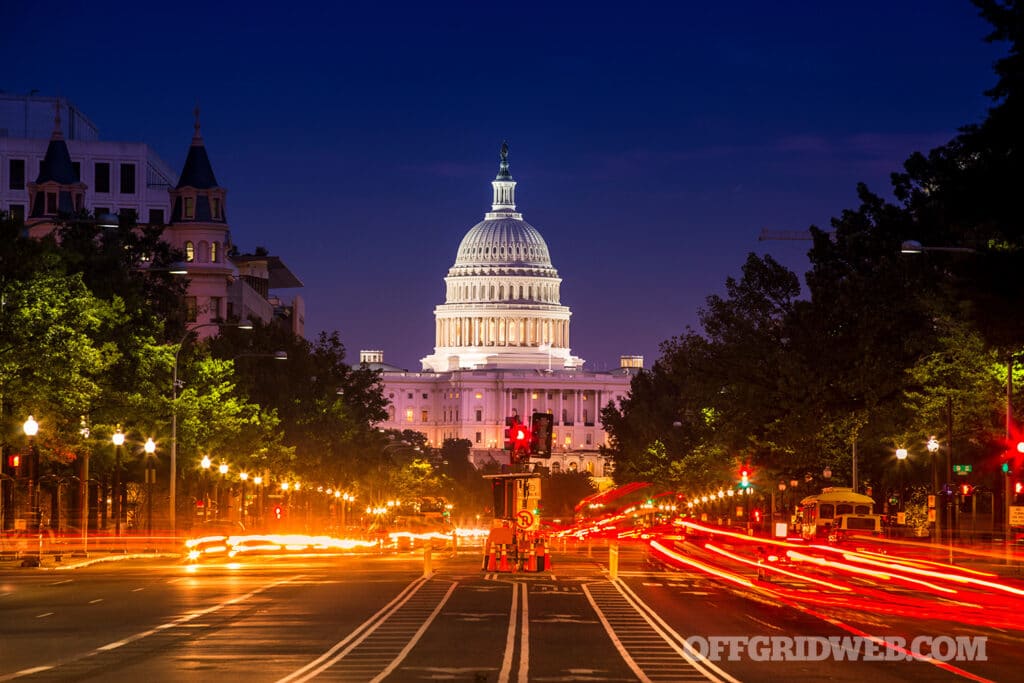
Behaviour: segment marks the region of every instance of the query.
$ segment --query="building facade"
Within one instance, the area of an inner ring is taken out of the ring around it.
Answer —
[[[478,468],[489,463],[507,464],[509,459],[503,448],[506,417],[516,416],[528,423],[534,411],[553,415],[553,454],[541,462],[553,471],[584,471],[601,478],[610,474],[610,466],[599,452],[607,437],[600,420],[600,409],[626,395],[633,375],[643,362],[640,356],[623,356],[620,369],[609,372],[586,372],[583,360],[571,353],[569,333],[571,310],[560,302],[560,280],[542,235],[516,211],[515,182],[509,170],[507,145],[502,145],[498,174],[492,182],[492,209],[464,235],[445,280],[445,302],[435,308],[434,352],[422,359],[422,371],[412,372],[385,365],[382,350],[362,351],[361,363],[381,370],[389,416],[381,428],[420,431],[436,447],[449,438],[467,439],[472,443],[471,457]]]
[[[304,335],[304,301],[297,294],[287,301],[275,290],[300,288],[302,284],[279,259],[257,249],[257,254],[240,254],[233,243],[227,218],[226,189],[218,184],[200,132],[197,109],[193,136],[181,174],[177,175],[145,143],[101,141],[97,127],[73,105],[64,99],[32,95],[18,96],[0,93],[0,209],[24,221],[28,235],[39,237],[48,234],[63,215],[84,212],[96,217],[132,213],[139,224],[163,225],[163,239],[183,253],[190,283],[185,303],[189,322],[197,326],[220,320],[246,319],[283,324],[297,334]],[[215,333],[214,326],[198,328],[202,337]],[[49,132],[44,135],[45,119],[49,118]]]

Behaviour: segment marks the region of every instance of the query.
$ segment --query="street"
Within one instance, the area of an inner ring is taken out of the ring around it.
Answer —
[[[466,548],[454,558],[445,550],[432,553],[430,578],[425,578],[423,552],[316,557],[267,556],[191,564],[172,559],[128,559],[63,570],[4,569],[0,574],[0,679],[195,681],[205,680],[300,681],[316,679],[346,681],[562,681],[801,680],[878,681],[1011,680],[1022,662],[1020,636],[997,629],[843,611],[832,614],[771,601],[721,583],[700,572],[672,571],[652,561],[644,545],[622,545],[617,580],[609,580],[607,547],[581,545],[555,551],[551,573],[484,573],[478,549]],[[760,661],[746,652],[731,662],[727,649],[711,662],[683,644],[716,637],[849,636],[857,631],[877,635],[987,636],[984,661],[951,662],[903,661],[834,661]]]

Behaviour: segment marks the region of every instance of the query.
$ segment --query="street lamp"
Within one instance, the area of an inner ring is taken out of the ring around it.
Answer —
[[[29,440],[30,452],[30,470],[28,500],[31,508],[30,512],[35,520],[36,529],[41,535],[41,511],[39,503],[39,455],[35,440],[39,426],[33,415],[29,415],[23,425],[23,431]]]
[[[228,519],[227,516],[222,514],[222,503],[224,484],[225,477],[229,469],[228,465],[225,463],[221,463],[218,467],[218,472],[221,475],[217,482],[216,490],[217,514],[215,519]],[[225,508],[228,506],[223,506]]]
[[[207,521],[208,517],[208,512],[210,500],[209,497],[209,475],[208,475],[212,462],[208,455],[204,455],[200,462],[200,465],[204,472],[203,479],[203,496],[204,500],[203,511],[203,522]]]
[[[157,447],[154,441],[150,436],[144,444],[144,451],[147,455],[145,473],[146,473],[147,499],[147,531],[149,536],[152,536],[152,512],[153,484],[155,484],[156,475],[155,464],[152,457]]]
[[[113,505],[113,511],[115,518],[115,537],[120,537],[121,515],[120,472],[121,456],[121,448],[124,444],[125,436],[119,426],[111,439],[115,448],[114,494]]]
[[[239,475],[241,482],[240,518],[240,521],[244,526],[245,522],[246,494],[246,483],[249,477],[248,473],[243,471]]]
[[[938,453],[940,446],[939,442],[935,436],[931,436],[928,441],[926,446],[930,455],[932,471],[932,483],[935,521],[934,522],[934,537],[933,541],[937,544],[941,541],[941,511],[939,505],[939,485],[937,465]]]
[[[249,320],[236,323],[214,322],[195,325],[187,330],[178,343],[174,358],[172,389],[172,415],[170,465],[169,478],[169,523],[172,536],[176,535],[176,470],[177,448],[177,393],[179,386],[178,372],[180,352],[188,338],[201,328],[208,327],[234,327],[244,330],[250,330],[254,328]]]
[[[895,453],[898,463],[897,465],[898,469],[899,487],[898,492],[899,497],[898,502],[897,512],[901,512],[905,510],[904,502],[903,479],[903,462],[907,459],[908,455],[907,448],[897,448]]]

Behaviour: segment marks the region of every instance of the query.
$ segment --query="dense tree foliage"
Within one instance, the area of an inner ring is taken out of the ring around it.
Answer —
[[[921,453],[929,436],[939,434],[962,462],[976,462],[992,476],[1006,445],[1003,439],[1006,367],[1024,348],[1024,323],[1015,311],[1024,297],[1024,213],[1016,194],[1024,179],[1021,157],[1024,113],[1024,14],[1017,2],[978,0],[977,5],[995,29],[988,39],[1009,42],[1009,54],[995,64],[999,82],[989,92],[994,104],[982,124],[966,126],[954,140],[926,154],[915,153],[892,179],[893,202],[859,186],[859,205],[834,218],[828,231],[811,227],[810,269],[802,299],[796,277],[767,257],[749,256],[739,280],[728,279],[725,297],[711,296],[700,313],[700,326],[664,343],[654,368],[634,378],[629,397],[603,411],[618,481],[658,480],[691,491],[732,482],[741,462],[752,467],[763,485],[832,467],[837,483],[849,483],[852,454],[856,448],[862,483],[886,485],[892,478],[893,449],[904,445]],[[933,249],[919,254],[901,254],[901,245],[910,239]]]

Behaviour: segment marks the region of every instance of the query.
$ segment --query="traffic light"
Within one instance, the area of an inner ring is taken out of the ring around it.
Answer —
[[[513,430],[519,421],[517,416],[508,416],[505,421],[506,426],[504,432],[504,450],[509,451],[513,451],[514,449]]]
[[[276,505],[273,510],[275,519],[277,520],[281,520],[283,515],[283,509],[281,505]]]
[[[517,463],[522,462],[528,459],[530,452],[530,430],[524,425],[518,422],[511,427],[512,435],[512,442],[513,446],[512,450],[511,459],[512,463]]]
[[[17,474],[20,467],[21,462],[21,458],[20,454],[13,454],[8,456],[8,466],[9,470]]]
[[[531,432],[529,450],[530,453],[541,457],[550,457],[552,449],[552,431],[553,415],[549,413],[534,412],[532,416],[531,425]]]
[[[1019,495],[1024,492],[1024,482],[1019,481],[1015,483],[1014,490],[1015,494]]]
[[[742,469],[740,475],[740,488],[746,489],[750,486],[749,477],[749,471],[746,469]]]
[[[973,490],[971,485],[966,483],[961,485],[960,490],[961,494],[966,497],[971,495]]]

